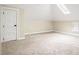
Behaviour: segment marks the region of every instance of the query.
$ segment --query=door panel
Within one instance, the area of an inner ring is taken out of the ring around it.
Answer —
[[[6,9],[5,11],[4,9],[4,23],[3,27],[4,31],[3,30],[4,34],[3,37],[4,35],[3,39],[4,37],[4,41],[16,40],[16,26],[13,25],[16,25],[16,11],[12,10],[10,10]]]

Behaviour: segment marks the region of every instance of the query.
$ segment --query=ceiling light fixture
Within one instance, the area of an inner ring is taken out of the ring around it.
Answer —
[[[67,8],[64,4],[57,4],[58,8],[65,14],[70,14],[69,10]]]

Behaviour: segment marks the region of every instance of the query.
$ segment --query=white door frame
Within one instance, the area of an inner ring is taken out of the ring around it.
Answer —
[[[16,21],[17,28],[16,29],[16,39],[17,41],[20,37],[20,9],[8,7],[0,6],[0,12],[1,14],[3,9],[15,10],[17,12]],[[3,37],[2,39],[3,35],[1,33],[1,39],[0,37],[1,41],[2,43],[3,41]],[[0,32],[4,32],[2,30],[2,26],[0,22],[1,31]],[[1,16],[1,15],[0,14],[0,16]],[[1,21],[1,20],[0,19],[0,21]]]

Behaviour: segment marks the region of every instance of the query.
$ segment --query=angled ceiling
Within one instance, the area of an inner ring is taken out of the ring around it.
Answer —
[[[52,13],[54,19],[55,17],[55,20],[79,20],[79,5],[77,4],[66,4],[65,6],[67,7],[70,12],[70,14],[65,14],[55,5],[51,5],[52,10],[51,8],[52,11],[53,9]]]
[[[65,4],[65,5],[68,9],[70,12],[70,14],[65,14],[58,8],[56,4],[50,4],[49,7],[50,5],[49,9],[50,7],[50,19],[53,20],[58,20],[56,21],[61,20],[70,20],[68,21],[73,20],[79,20],[79,4]],[[13,4],[15,5],[11,4],[13,5],[7,4],[3,5],[6,6],[14,7],[24,9],[28,9],[29,7],[33,7],[34,8],[35,6],[38,10],[39,5],[46,7],[48,7],[48,3],[46,6],[44,4],[40,5],[42,4]],[[37,6],[38,7],[36,7],[36,6]],[[48,17],[49,17],[49,16],[48,15]]]

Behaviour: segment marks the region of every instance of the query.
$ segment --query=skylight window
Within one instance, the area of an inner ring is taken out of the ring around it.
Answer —
[[[64,4],[57,4],[58,8],[65,14],[70,14],[69,10],[67,8]]]

